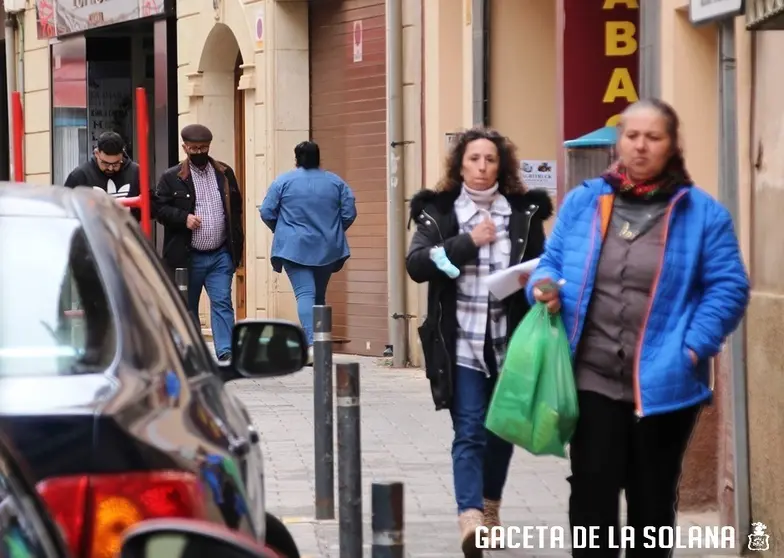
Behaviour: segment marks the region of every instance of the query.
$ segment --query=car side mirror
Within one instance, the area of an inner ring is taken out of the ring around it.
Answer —
[[[160,519],[144,521],[129,529],[124,536],[119,558],[199,558],[204,557],[237,558],[274,558],[272,554],[259,543],[224,527],[198,520],[174,519]]]
[[[244,320],[236,324],[233,331],[231,365],[238,377],[251,378],[272,377],[286,375],[300,370],[307,362],[307,339],[302,328],[292,322],[280,320]]]

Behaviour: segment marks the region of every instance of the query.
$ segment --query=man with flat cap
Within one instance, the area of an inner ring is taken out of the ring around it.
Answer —
[[[212,331],[216,354],[219,360],[229,360],[231,353],[232,332],[235,320],[231,291],[232,278],[243,257],[244,239],[242,220],[242,198],[235,174],[229,166],[210,157],[209,150],[213,136],[208,128],[199,124],[192,124],[182,128],[181,135],[186,159],[163,173],[152,197],[157,220],[165,227],[163,257],[171,274],[178,268],[188,268],[188,306],[197,323],[201,290],[206,289],[210,302]]]

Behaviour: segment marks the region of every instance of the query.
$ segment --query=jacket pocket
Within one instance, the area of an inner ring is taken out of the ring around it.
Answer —
[[[437,410],[448,408],[451,404],[452,394],[452,381],[448,355],[438,328],[437,321],[427,317],[424,322],[418,329],[425,365],[426,376],[430,382],[431,394]]]
[[[714,370],[709,360],[703,361],[699,361],[695,364],[692,359],[689,348],[684,345],[682,351],[684,362],[684,368],[686,372],[696,383],[705,387],[712,391],[714,390]]]
[[[190,212],[192,201],[190,193],[186,191],[182,190],[176,190],[172,192],[172,205],[177,208],[185,211]]]

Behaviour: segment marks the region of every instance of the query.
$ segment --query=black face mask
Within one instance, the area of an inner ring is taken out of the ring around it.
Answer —
[[[209,153],[199,153],[197,154],[189,154],[189,159],[191,163],[198,167],[204,167],[208,164],[209,160]]]

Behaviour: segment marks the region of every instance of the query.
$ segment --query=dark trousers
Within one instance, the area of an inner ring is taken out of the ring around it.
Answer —
[[[573,557],[614,558],[620,556],[620,548],[609,548],[609,531],[613,528],[615,546],[621,546],[619,511],[620,490],[625,489],[627,506],[627,525],[634,527],[636,540],[633,548],[626,548],[625,558],[645,557],[656,558],[670,556],[671,549],[645,549],[644,527],[675,526],[682,460],[701,408],[696,406],[670,413],[636,419],[633,404],[613,400],[597,393],[580,391],[578,395],[580,415],[575,433],[570,444],[571,475],[570,481],[569,519],[574,534],[574,527],[598,527],[600,548],[573,548]]]

